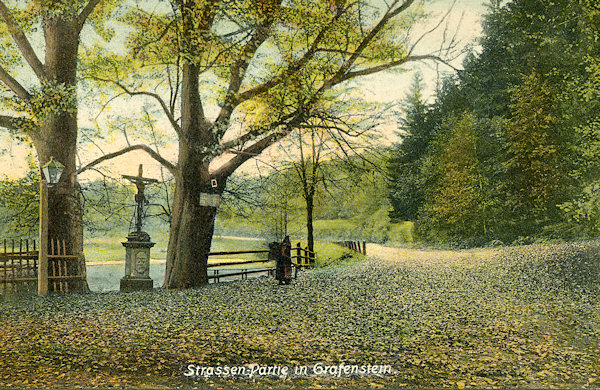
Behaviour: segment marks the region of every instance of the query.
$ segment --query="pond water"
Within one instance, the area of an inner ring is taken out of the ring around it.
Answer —
[[[117,264],[87,265],[87,277],[89,286],[92,291],[102,292],[103,291],[112,291],[119,290],[120,286],[120,279],[125,275],[125,267],[123,263]],[[165,269],[165,263],[150,263],[150,277],[154,280],[154,288],[162,286]]]
[[[125,275],[125,267],[122,262],[117,264],[87,265],[87,277],[89,286],[91,290],[96,292],[111,291],[118,291],[120,288],[120,279]],[[154,288],[162,287],[165,270],[165,262],[160,263],[150,263],[150,276],[154,282]],[[242,271],[242,269],[229,267],[225,270],[221,267],[220,273],[230,273]],[[267,272],[247,275],[247,279],[265,276]],[[240,276],[230,277],[231,278],[223,277],[219,278],[221,282],[240,279]],[[213,270],[209,268],[209,275],[212,275]],[[247,269],[253,267],[247,267]]]

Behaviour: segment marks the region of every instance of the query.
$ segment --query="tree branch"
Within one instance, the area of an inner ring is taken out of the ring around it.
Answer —
[[[451,12],[455,5],[456,1],[457,0],[455,0],[452,5],[445,14],[435,26],[421,35],[411,46],[411,47],[407,54],[410,55],[412,54],[414,50],[422,40],[430,34],[437,30],[443,23],[443,22],[447,20]],[[442,39],[442,45],[444,41]]]
[[[377,24],[363,39],[353,54],[338,70],[331,78],[320,87],[311,100],[313,102],[326,90],[342,82],[356,77],[363,76],[375,73],[398,66],[410,61],[427,60],[435,60],[443,63],[455,70],[457,69],[438,56],[432,55],[408,55],[401,59],[384,64],[352,72],[350,69],[363,52],[390,20],[406,10],[413,4],[415,0],[405,0],[397,9],[392,9],[400,0],[396,0]]]
[[[215,171],[214,176],[222,178],[227,178],[241,165],[248,160],[258,155],[268,147],[280,139],[287,135],[287,132],[276,132],[265,137],[248,147],[242,151],[232,152],[237,154],[226,163],[220,167]]]
[[[220,139],[224,133],[225,124],[231,117],[234,107],[232,103],[234,95],[238,93],[240,89],[251,59],[262,44],[267,40],[269,36],[268,32],[275,19],[272,16],[267,18],[256,30],[250,39],[243,48],[238,59],[232,67],[231,77],[227,93],[223,105],[215,122],[215,128],[221,129],[217,135],[217,139]]]
[[[227,150],[232,148],[239,147],[257,137],[259,134],[250,131],[243,134],[237,138],[220,144],[220,150]]]
[[[181,129],[167,105],[164,101],[158,94],[150,92],[144,91],[131,91],[126,87],[117,81],[104,79],[96,77],[93,77],[94,79],[99,81],[112,83],[116,85],[126,93],[131,96],[140,96],[138,95],[148,96],[154,98],[160,105],[163,111],[169,120],[173,128],[179,137],[181,137]]]
[[[11,12],[2,0],[0,0],[0,18],[2,18],[7,26],[13,39],[19,48],[23,56],[39,79],[42,80],[46,79],[45,67],[39,59],[27,38],[15,19],[14,18]]]
[[[3,127],[10,130],[17,130],[17,126],[13,123],[18,119],[12,116],[0,115],[0,127]]]
[[[79,27],[79,30],[81,30],[86,21],[91,14],[95,8],[102,0],[90,0],[80,13],[77,18],[77,23]]]
[[[223,152],[227,152],[236,153],[230,149],[241,147],[248,142],[252,141],[268,133],[279,126],[285,125],[289,122],[294,121],[294,123],[299,123],[296,118],[300,116],[299,110],[284,116],[275,121],[271,122],[268,126],[263,128],[251,126],[249,130],[236,138],[220,144],[214,153],[215,157]]]
[[[39,135],[36,129],[31,128],[28,130],[23,130],[19,128],[19,125],[23,123],[27,119],[23,118],[4,115],[0,115],[0,128],[3,128],[14,131],[19,131],[26,135],[30,138],[34,145],[38,145],[40,140]]]
[[[362,54],[362,53],[375,38],[380,31],[386,26],[389,21],[401,13],[405,11],[413,4],[415,0],[405,0],[397,9],[392,10],[399,0],[395,0],[393,4],[390,6],[385,14],[377,24],[362,40],[354,52],[339,69],[334,77],[331,78],[329,83],[324,84],[320,91],[325,89],[340,82],[337,80],[345,75],[356,61]]]
[[[340,7],[328,25],[320,31],[313,41],[311,45],[304,55],[281,73],[269,80],[255,87],[245,91],[238,95],[234,100],[234,105],[242,102],[267,91],[276,86],[300,70],[314,55],[318,50],[318,46],[325,37],[325,35],[329,30],[339,19],[344,14],[344,9]]]
[[[159,154],[147,145],[140,144],[136,145],[133,145],[112,153],[107,154],[96,159],[82,167],[77,170],[77,175],[103,162],[108,160],[122,155],[135,150],[142,150],[149,154],[152,158],[158,162],[166,168],[173,174],[175,174],[177,170],[177,166],[165,159]]]
[[[2,67],[0,65],[0,81],[4,83],[11,91],[15,93],[16,96],[25,101],[28,101],[31,97],[28,91],[15,79]]]
[[[368,75],[392,68],[413,61],[431,60],[443,63],[454,70],[456,71],[459,70],[444,60],[440,57],[435,55],[416,55],[414,56],[408,56],[398,60],[385,64],[380,65],[351,72],[348,72],[337,80],[336,83],[337,84],[356,77]]]
[[[139,46],[134,48],[133,51],[133,58],[137,58],[138,54],[148,46],[155,43],[159,42],[162,38],[164,38],[169,31],[171,27],[171,26],[178,20],[174,19],[169,22],[169,23],[163,30],[155,40],[150,41],[143,43]]]

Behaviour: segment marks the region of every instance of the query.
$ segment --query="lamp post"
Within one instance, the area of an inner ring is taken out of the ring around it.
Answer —
[[[48,187],[57,184],[61,177],[64,167],[61,163],[55,160],[52,156],[48,163],[41,167],[40,190],[40,208],[39,212],[40,226],[38,268],[38,295],[46,295],[48,291]]]

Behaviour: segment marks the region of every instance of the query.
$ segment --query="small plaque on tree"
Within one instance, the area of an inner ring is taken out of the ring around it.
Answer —
[[[220,195],[215,193],[200,193],[199,200],[200,207],[201,206],[218,208],[220,201]]]

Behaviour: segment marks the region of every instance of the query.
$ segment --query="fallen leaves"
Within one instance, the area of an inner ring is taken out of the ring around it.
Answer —
[[[405,264],[369,259],[361,263],[303,273],[291,286],[281,286],[266,278],[213,285],[194,290],[54,296],[0,301],[0,387],[163,387],[167,386],[222,387],[369,387],[527,387],[592,386],[600,375],[599,356],[600,307],[597,278],[575,269],[578,265],[593,267],[585,256],[596,256],[594,251],[582,250],[580,246],[515,248],[495,252],[493,257],[471,261],[468,267],[463,266],[467,258],[457,261]],[[314,379],[281,383],[264,380],[253,382],[187,382],[178,377],[179,367],[187,361],[208,365],[257,363],[261,364],[302,365],[316,362],[354,364],[393,364],[401,374],[393,378]]]

